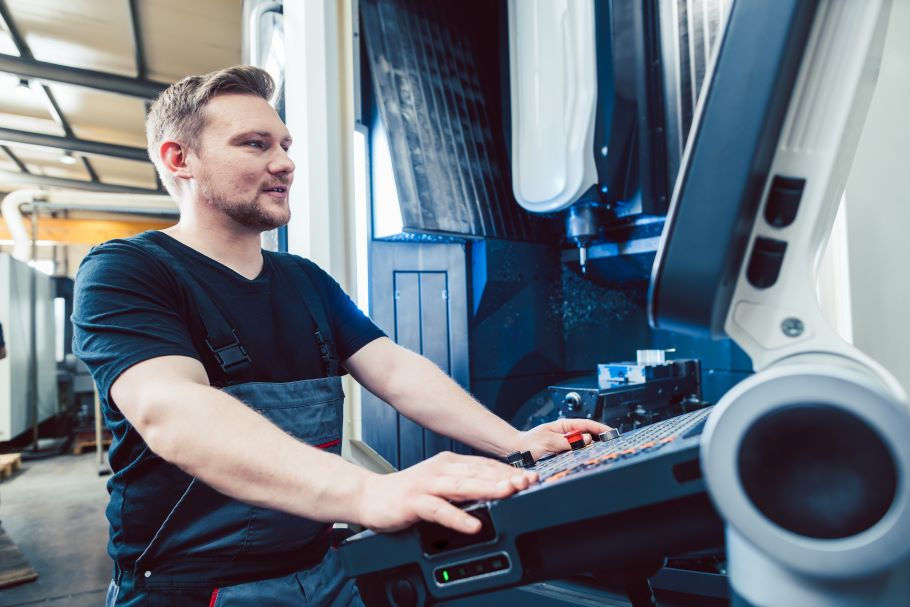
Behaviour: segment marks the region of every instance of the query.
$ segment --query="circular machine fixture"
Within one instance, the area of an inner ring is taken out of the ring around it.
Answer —
[[[743,488],[755,507],[769,519],[786,530],[801,536],[823,539],[845,538],[856,535],[872,527],[882,519],[893,503],[897,490],[897,470],[893,455],[878,433],[859,417],[840,408],[818,403],[808,403],[783,408],[765,415],[754,422],[744,433],[738,456],[739,475]]]
[[[564,403],[568,411],[573,412],[581,410],[582,406],[582,397],[578,392],[572,391],[567,394],[564,398]]]
[[[891,394],[877,376],[848,360],[829,362],[791,362],[766,369],[737,384],[715,405],[702,434],[701,463],[709,493],[727,526],[750,547],[787,571],[819,580],[859,579],[887,571],[910,556],[910,451],[910,409],[902,396]]]

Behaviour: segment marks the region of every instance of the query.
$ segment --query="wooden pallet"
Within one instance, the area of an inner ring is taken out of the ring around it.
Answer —
[[[35,580],[38,576],[37,572],[32,568],[19,549],[5,533],[0,527],[0,588],[6,587]]]
[[[82,434],[77,434],[73,443],[72,453],[75,455],[81,455],[85,449],[89,449],[94,450],[96,447],[96,437],[94,432],[90,433]],[[105,430],[102,436],[102,444],[105,448],[110,445],[113,440],[109,431]]]
[[[17,453],[9,454],[0,455],[0,480],[10,477],[16,469],[17,470],[21,465],[21,454]]]

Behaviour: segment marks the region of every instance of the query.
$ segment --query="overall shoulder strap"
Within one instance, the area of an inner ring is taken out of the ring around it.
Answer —
[[[299,291],[305,308],[312,318],[317,329],[314,333],[327,377],[341,375],[341,369],[333,334],[326,311],[326,305],[317,287],[312,268],[301,258],[291,255],[279,255],[275,257],[284,267],[295,266],[301,270],[295,272],[293,267],[288,268],[295,276],[299,277],[302,288]]]
[[[205,343],[217,361],[228,383],[242,383],[252,380],[252,362],[244,347],[240,343],[235,331],[222,313],[202,289],[183,264],[176,259],[166,248],[151,240],[146,240],[156,255],[166,263],[174,273],[178,281],[187,289],[198,312],[206,333]]]

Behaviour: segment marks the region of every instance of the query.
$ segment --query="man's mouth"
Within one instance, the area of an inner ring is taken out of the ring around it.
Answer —
[[[267,188],[262,191],[269,192],[286,193],[288,188],[286,187],[288,186],[276,186],[268,188]]]

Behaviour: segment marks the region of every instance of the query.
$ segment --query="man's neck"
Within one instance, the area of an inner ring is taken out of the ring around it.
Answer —
[[[261,273],[263,262],[261,247],[261,236],[259,232],[238,224],[226,216],[215,218],[204,218],[183,213],[178,224],[162,231],[182,243],[226,266],[248,279],[253,279]]]

